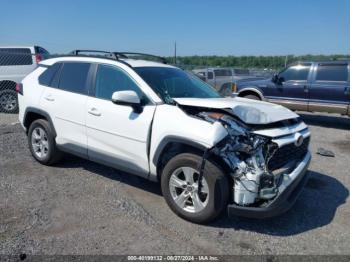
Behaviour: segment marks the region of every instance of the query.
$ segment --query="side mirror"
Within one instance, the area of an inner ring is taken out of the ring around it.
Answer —
[[[278,74],[274,74],[272,78],[272,82],[275,83],[279,82],[278,81]]]
[[[135,91],[130,91],[118,91],[113,93],[111,99],[113,103],[121,105],[131,106],[133,109],[135,113],[140,113],[142,112],[142,108],[141,101],[139,97]]]

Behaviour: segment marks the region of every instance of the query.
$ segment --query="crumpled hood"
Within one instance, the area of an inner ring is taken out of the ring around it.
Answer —
[[[297,118],[298,115],[286,108],[282,106],[266,102],[259,101],[237,97],[233,98],[173,98],[179,105],[199,107],[218,109],[231,109],[234,115],[235,115],[240,119],[247,124],[267,124],[277,122],[283,120]]]

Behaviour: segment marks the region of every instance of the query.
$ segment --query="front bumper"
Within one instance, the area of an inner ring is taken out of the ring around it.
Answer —
[[[261,207],[249,207],[239,206],[234,204],[228,205],[227,209],[229,217],[238,216],[254,218],[266,218],[276,216],[285,212],[291,208],[295,202],[301,192],[307,181],[308,177],[307,169],[311,160],[311,154],[308,152],[304,158],[294,170],[289,174],[284,174],[284,180],[279,188],[279,193],[274,200],[271,201],[267,206]]]

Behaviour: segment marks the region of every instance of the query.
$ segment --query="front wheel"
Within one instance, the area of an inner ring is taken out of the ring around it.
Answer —
[[[217,217],[224,209],[227,205],[229,193],[229,188],[227,179],[223,172],[213,163],[207,159],[200,188],[199,187],[199,168],[202,158],[196,154],[188,153],[182,153],[171,159],[166,165],[163,170],[161,180],[161,186],[163,195],[168,205],[176,214],[185,219],[197,223],[206,223]]]

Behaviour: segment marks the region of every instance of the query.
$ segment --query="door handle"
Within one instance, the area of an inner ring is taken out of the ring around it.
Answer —
[[[47,101],[51,101],[50,102],[55,100],[51,94],[49,94],[44,97]]]
[[[350,95],[350,87],[345,87],[344,94],[346,95]]]
[[[302,87],[304,88],[304,92],[307,93],[309,92],[309,90],[307,86],[305,85]]]
[[[88,111],[89,114],[96,116],[101,116],[101,113],[95,108],[90,108]]]

